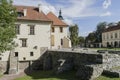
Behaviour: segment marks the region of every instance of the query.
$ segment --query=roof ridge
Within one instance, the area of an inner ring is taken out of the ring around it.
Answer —
[[[60,25],[61,24],[62,27],[63,25],[66,26],[68,26],[68,25],[57,17],[54,13],[50,11],[47,15],[48,18],[53,21],[53,26],[54,25]],[[53,19],[53,17],[55,17],[54,20]],[[52,16],[52,17],[51,18],[51,16]],[[59,22],[56,22],[57,21]],[[58,23],[59,23],[59,24],[58,24]]]

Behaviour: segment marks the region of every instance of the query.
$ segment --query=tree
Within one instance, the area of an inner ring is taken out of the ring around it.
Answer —
[[[81,36],[77,39],[79,39],[79,42],[78,43],[82,46],[84,46],[85,42],[85,38]]]
[[[96,33],[92,32],[91,33],[90,32],[86,38],[87,42],[94,43],[96,39],[95,34]]]
[[[77,45],[78,45],[78,35],[79,31],[78,30],[78,26],[76,25],[72,26],[70,26],[69,29],[71,42],[73,47]]]
[[[108,27],[111,27],[115,25],[116,24],[112,22],[108,24]]]
[[[98,43],[102,42],[102,32],[106,29],[107,23],[106,22],[102,22],[98,24],[97,27],[95,34],[96,38],[96,42]]]
[[[13,49],[14,45],[14,41],[13,40],[15,37],[15,26],[16,16],[17,18],[15,9],[12,5],[12,1],[10,0],[0,0],[0,53],[1,53],[5,51]]]

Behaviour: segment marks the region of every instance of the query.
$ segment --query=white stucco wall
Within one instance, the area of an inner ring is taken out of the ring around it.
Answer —
[[[62,48],[61,43],[61,39],[64,39],[62,38],[67,37],[67,27],[63,27],[63,32],[61,34],[60,30],[60,26],[54,26],[54,32],[51,33],[51,35],[54,35],[54,41],[55,45],[51,47],[53,48],[51,49],[58,49],[59,47]]]
[[[114,42],[116,41],[119,42],[120,40],[120,30],[113,30],[115,31],[111,31],[102,33],[102,43],[105,48],[107,46],[107,42],[111,43],[112,42],[114,46]],[[115,38],[115,33],[117,33],[117,38]],[[114,38],[111,38],[111,34],[113,37]]]
[[[13,51],[18,52],[18,57],[19,61],[23,61],[24,56],[26,59],[27,60],[35,60],[39,58],[41,54],[40,52],[40,48],[43,47],[47,47],[49,50],[51,46],[51,38],[50,38],[51,36],[50,31],[51,23],[49,22],[35,22],[31,21],[33,22],[25,21],[20,21],[22,22],[18,21],[20,22],[16,22],[16,24],[20,24],[20,34],[14,39],[15,41],[18,45],[15,49],[15,50]],[[29,35],[30,29],[28,25],[35,25],[35,35]],[[26,38],[27,40],[27,47],[22,47],[22,41],[20,39],[22,38]],[[6,53],[2,56],[2,61],[6,61],[8,60],[8,56],[9,56],[8,52],[4,52]],[[30,52],[33,52],[34,56],[30,56]],[[35,50],[34,47],[37,46],[37,47]]]

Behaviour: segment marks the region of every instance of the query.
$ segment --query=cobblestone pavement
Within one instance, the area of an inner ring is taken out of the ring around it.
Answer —
[[[0,80],[13,80],[19,77],[21,77],[25,75],[27,75],[23,72],[19,72],[21,73],[13,74],[9,74],[11,75],[6,74],[0,78]]]

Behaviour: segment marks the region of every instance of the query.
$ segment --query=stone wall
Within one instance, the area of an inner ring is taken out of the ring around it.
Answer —
[[[94,53],[85,53],[70,51],[53,51],[51,50],[47,51],[45,50],[43,54],[42,53],[38,60],[34,61],[18,61],[17,63],[17,57],[14,57],[13,53],[12,55],[11,53],[10,60],[10,64],[6,63],[8,62],[3,62],[3,60],[0,64],[0,71],[3,73],[9,68],[13,73],[17,71],[18,68],[18,71],[35,70],[40,70],[38,69],[47,70],[53,70],[58,74],[68,71],[73,70],[77,71],[76,72],[76,76],[82,78],[82,80],[88,80],[93,79],[101,75],[103,71],[103,69],[105,70],[109,70],[114,67],[119,66],[120,66],[120,56],[116,54],[110,54],[106,53],[102,54],[98,54],[93,52]]]
[[[46,56],[44,57],[43,68],[45,70],[53,69],[57,74],[72,70],[76,70],[76,76],[83,80],[88,80],[93,79],[101,75],[103,71],[102,62],[103,64],[103,55],[101,54],[97,54],[83,53],[77,52],[61,51],[48,51],[46,54],[45,52]]]
[[[0,61],[0,74],[7,73],[8,67],[8,62],[6,61]]]
[[[28,69],[30,64],[29,61],[20,61],[18,65],[19,67],[19,71],[24,71],[27,67]]]
[[[106,53],[105,55],[104,53],[103,62],[103,68],[106,70],[110,70],[110,69],[115,67],[120,66],[120,55],[116,54],[110,54]]]
[[[81,66],[83,64],[87,64],[85,65],[92,64],[102,64],[103,62],[103,55],[101,54],[91,54],[87,53],[73,52],[58,51],[48,51],[46,55],[47,55],[45,59],[48,59],[48,57],[51,57],[52,60],[52,64],[54,68],[58,62],[58,60],[63,59],[65,60],[69,59],[73,59],[73,62],[76,67]]]
[[[9,61],[9,74],[16,74],[18,71],[18,57],[15,57],[14,51],[12,51],[10,52]]]

